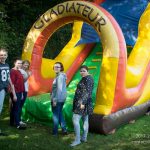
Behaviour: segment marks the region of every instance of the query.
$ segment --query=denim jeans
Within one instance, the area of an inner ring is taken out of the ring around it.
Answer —
[[[56,106],[53,106],[52,103],[51,103],[53,115],[53,133],[54,135],[58,134],[58,125],[60,124],[61,127],[63,132],[67,131],[66,130],[66,123],[64,119],[62,111],[64,103],[65,102],[57,102]]]
[[[5,90],[3,88],[0,92],[0,114],[1,114],[3,106],[3,104],[5,96]]]
[[[20,114],[21,108],[20,107],[22,95],[22,92],[18,93],[16,93],[17,99],[17,101],[15,102],[12,100],[12,104],[10,114],[10,125],[14,125],[18,126],[20,121]],[[10,97],[11,95],[11,99],[13,98],[11,94]]]
[[[84,116],[82,116],[78,114],[75,114],[74,112],[73,116],[72,120],[73,120],[74,129],[75,133],[75,141],[79,142],[80,140],[80,120],[82,117],[83,125],[83,133],[81,139],[85,141],[87,140],[88,129],[89,129],[88,115]]]
[[[27,92],[24,91],[23,94],[23,99],[21,99],[20,106],[20,110],[19,119],[21,122],[21,118],[22,110],[23,106],[27,97]]]

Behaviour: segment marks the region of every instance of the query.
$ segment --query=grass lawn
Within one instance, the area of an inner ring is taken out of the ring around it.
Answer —
[[[140,118],[133,124],[124,125],[117,130],[115,134],[111,135],[102,135],[89,133],[88,138],[88,142],[79,145],[74,148],[70,148],[69,145],[74,138],[74,133],[72,132],[65,136],[61,135],[61,131],[59,136],[54,138],[51,134],[51,129],[50,127],[34,123],[28,123],[28,128],[25,130],[19,130],[13,127],[9,127],[9,120],[8,103],[6,99],[4,106],[4,108],[2,114],[0,118],[0,127],[4,132],[8,134],[8,136],[0,136],[0,150],[53,150],[67,150],[71,149],[80,150],[114,150],[150,150],[150,116],[144,116]]]

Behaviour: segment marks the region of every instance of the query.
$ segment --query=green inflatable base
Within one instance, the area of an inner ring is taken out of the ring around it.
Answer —
[[[28,97],[26,100],[23,110],[23,116],[22,114],[23,120],[26,120],[28,122],[34,122],[44,124],[50,126],[52,126],[52,115],[50,99],[50,95],[48,92],[47,94],[43,94],[38,96]],[[72,101],[67,101],[66,99],[66,101],[63,108],[63,113],[67,124],[67,128],[70,130],[74,129],[73,128],[72,119]]]

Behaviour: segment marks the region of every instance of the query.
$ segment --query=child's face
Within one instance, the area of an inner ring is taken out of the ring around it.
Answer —
[[[7,52],[3,51],[0,51],[0,61],[1,63],[5,63],[5,62],[7,58],[8,57]]]
[[[81,68],[80,73],[81,76],[84,77],[88,75],[88,71],[84,68]]]
[[[55,73],[59,73],[61,71],[61,67],[60,64],[55,64],[54,67],[54,71]]]
[[[17,69],[21,69],[22,67],[22,61],[21,60],[17,60],[15,63],[15,68]]]
[[[25,62],[25,63],[22,64],[22,67],[24,70],[28,70],[29,68],[29,64]]]

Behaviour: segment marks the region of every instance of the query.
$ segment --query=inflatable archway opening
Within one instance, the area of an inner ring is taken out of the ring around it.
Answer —
[[[103,58],[101,70],[101,75],[99,80],[99,84],[97,92],[97,98],[95,110],[95,113],[99,113],[99,109],[105,114],[111,113],[112,105],[113,107],[113,102],[115,95],[117,75],[118,73],[118,68],[120,61],[119,57],[122,57],[121,61],[122,67],[121,65],[121,70],[123,75],[122,78],[125,76],[125,71],[126,57],[126,48],[124,38],[120,29],[118,25],[111,15],[102,8],[97,5],[88,2],[78,1],[70,1],[59,4],[54,7],[50,9],[39,18],[32,27],[28,35],[24,46],[23,55],[23,59],[27,59],[31,61],[31,69],[33,74],[30,79],[29,95],[35,95],[40,93],[47,92],[51,90],[52,81],[54,77],[54,74],[51,75],[52,69],[53,64],[57,61],[61,61],[64,65],[66,69],[65,71],[70,80],[70,73],[72,70],[73,63],[81,52],[82,48],[81,50],[75,49],[63,51],[53,60],[46,60],[42,58],[44,47],[46,43],[52,34],[56,30],[65,24],[66,24],[75,20],[87,22],[88,23],[95,28],[101,39],[103,47]],[[47,75],[43,70],[48,70],[43,67],[48,66],[50,71]]]

